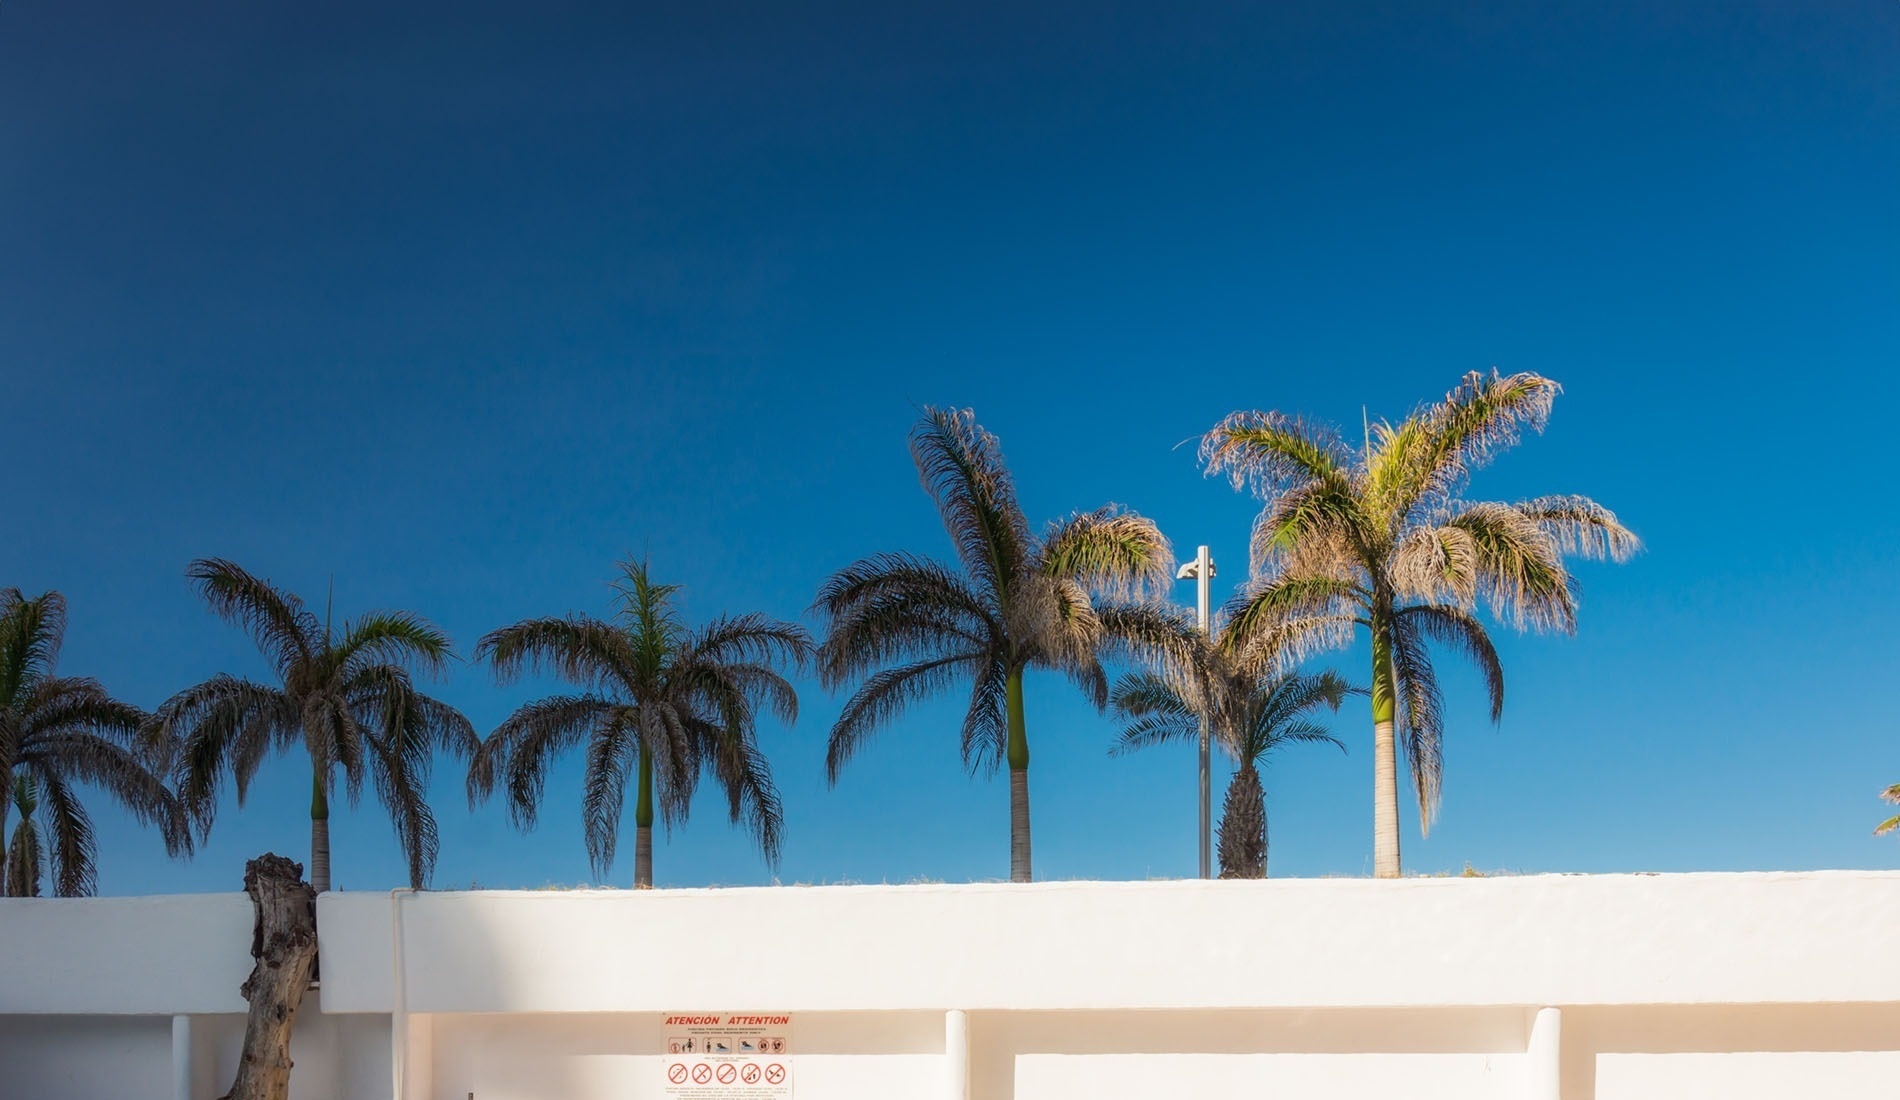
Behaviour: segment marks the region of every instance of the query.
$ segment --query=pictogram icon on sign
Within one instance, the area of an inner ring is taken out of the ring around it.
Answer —
[[[741,1078],[744,1083],[749,1085],[758,1083],[761,1077],[761,1068],[756,1064],[746,1064],[741,1071]]]
[[[667,1074],[669,1081],[675,1084],[680,1084],[685,1082],[688,1072],[687,1068],[684,1064],[675,1063],[668,1067]]]
[[[697,1084],[706,1084],[711,1080],[713,1071],[710,1065],[702,1063],[693,1066],[691,1071],[693,1082]]]
[[[722,1084],[732,1084],[737,1075],[737,1068],[730,1062],[719,1066],[717,1073],[718,1080]]]
[[[765,1070],[765,1079],[768,1084],[778,1085],[784,1082],[786,1075],[785,1067],[777,1062],[767,1066]]]

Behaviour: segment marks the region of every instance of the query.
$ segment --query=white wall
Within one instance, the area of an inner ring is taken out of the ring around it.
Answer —
[[[970,1098],[985,1100],[1237,1094],[1348,1100],[1376,1097],[1572,1100],[1898,1096],[1900,1061],[1900,874],[1832,872],[1788,875],[1553,876],[1484,880],[1197,882],[366,895],[326,894],[318,901],[324,987],[304,1004],[293,1040],[295,1100],[386,1100],[399,1046],[411,1100],[637,1100],[661,1097],[660,1020],[666,1011],[740,1009],[793,1012],[797,1100],[947,1097],[946,1011],[958,1010]],[[173,1097],[173,1013],[189,1018],[185,1100],[210,1100],[229,1086],[243,1027],[238,987],[249,969],[250,911],[243,895],[61,901],[0,900],[0,1098]],[[1533,1017],[1556,1006],[1559,1043],[1548,1051],[1530,1042]]]
[[[748,1004],[783,1010],[1338,1007],[1368,1006],[1900,1001],[1900,938],[1890,935],[1891,914],[1900,910],[1900,874],[1830,872],[1797,875],[1549,876],[1492,879],[1310,880],[421,894],[401,901],[411,1012],[662,1012],[683,1004]],[[327,995],[340,1010],[390,1011],[393,955],[389,945],[391,900],[385,896],[341,894],[320,899]],[[1261,930],[1247,935],[1183,935],[1189,928]]]

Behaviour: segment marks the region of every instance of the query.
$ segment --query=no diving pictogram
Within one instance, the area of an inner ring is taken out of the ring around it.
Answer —
[[[765,1079],[768,1084],[778,1085],[784,1082],[786,1075],[786,1070],[782,1064],[772,1063],[765,1068]]]
[[[694,1083],[699,1084],[706,1084],[711,1080],[713,1071],[710,1065],[702,1063],[693,1066],[691,1072]]]
[[[731,1062],[719,1065],[717,1072],[718,1079],[721,1084],[732,1084],[737,1075],[737,1069]]]
[[[741,1078],[744,1083],[749,1085],[758,1083],[761,1077],[761,1068],[756,1064],[748,1063],[741,1069]]]
[[[684,1064],[675,1063],[668,1067],[667,1075],[670,1082],[674,1084],[680,1084],[685,1082],[688,1072],[687,1068]]]

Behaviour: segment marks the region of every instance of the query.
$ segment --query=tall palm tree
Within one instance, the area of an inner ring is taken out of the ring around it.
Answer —
[[[202,828],[209,829],[222,777],[232,775],[240,807],[263,760],[270,752],[302,748],[311,766],[311,884],[319,893],[330,889],[330,803],[339,779],[352,806],[368,776],[390,817],[408,864],[410,886],[420,888],[429,880],[439,849],[437,829],[425,795],[433,757],[439,749],[466,759],[478,742],[464,715],[418,690],[411,674],[443,675],[454,654],[446,634],[409,611],[372,612],[333,627],[328,614],[320,621],[297,596],[223,559],[200,559],[191,564],[186,574],[213,613],[248,632],[273,669],[274,683],[221,674],[173,696],[159,708],[148,728],[151,737],[176,746],[175,783]]]
[[[1331,669],[1317,674],[1251,668],[1215,648],[1206,675],[1190,680],[1146,669],[1118,679],[1111,700],[1114,711],[1129,720],[1112,751],[1119,754],[1163,743],[1198,740],[1204,718],[1214,741],[1232,757],[1238,767],[1224,799],[1217,846],[1221,878],[1265,878],[1267,873],[1268,827],[1264,790],[1258,770],[1272,753],[1288,744],[1327,743],[1344,750],[1346,745],[1309,716],[1322,706],[1336,712],[1346,695],[1354,690]]]
[[[821,679],[829,690],[859,682],[830,733],[826,772],[834,784],[843,766],[876,731],[896,718],[907,706],[968,679],[972,690],[961,730],[962,759],[971,771],[992,770],[1003,760],[1009,767],[1011,880],[1024,883],[1032,878],[1028,780],[1030,753],[1024,715],[1023,676],[1032,667],[1065,673],[1100,708],[1108,702],[1109,686],[1101,661],[1109,645],[1145,646],[1179,638],[1179,617],[1149,603],[1109,603],[1104,597],[1140,594],[1172,580],[1170,545],[1151,521],[1113,505],[1053,522],[1038,536],[1030,531],[996,438],[978,426],[971,411],[927,408],[909,436],[912,457],[956,550],[961,571],[908,553],[890,553],[861,560],[826,580],[813,607],[828,626],[818,657]]]
[[[669,827],[685,820],[701,771],[709,768],[726,795],[730,820],[747,828],[770,865],[778,861],[783,826],[781,804],[755,733],[761,705],[788,725],[797,719],[797,693],[780,669],[804,667],[812,644],[804,628],[755,614],[719,618],[697,630],[689,628],[672,602],[679,586],[653,583],[646,562],[627,560],[615,584],[617,611],[611,621],[576,615],[528,620],[488,633],[476,649],[504,682],[530,670],[551,672],[583,691],[525,704],[483,741],[471,764],[467,785],[472,806],[505,782],[511,818],[522,828],[533,828],[549,769],[561,752],[585,745],[582,808],[586,846],[597,873],[605,873],[614,857],[629,778],[635,783],[635,886],[652,886],[652,829],[656,814]]]
[[[14,775],[10,793],[13,808],[21,816],[11,840],[7,842],[4,855],[5,864],[4,897],[39,897],[41,892],[42,872],[45,856],[38,826],[35,817],[39,805],[36,786],[32,778],[24,774]]]
[[[144,712],[110,697],[95,679],[57,676],[57,663],[66,625],[66,602],[58,592],[48,592],[28,600],[17,588],[0,589],[0,790],[10,797],[0,798],[0,838],[23,782],[28,799],[43,816],[46,861],[55,895],[84,897],[96,889],[96,843],[91,821],[73,787],[82,783],[102,789],[141,822],[157,826],[169,855],[188,855],[193,845],[184,808],[162,780],[162,763],[144,749],[138,734]],[[24,867],[16,869],[21,883],[38,878],[37,864],[30,877]],[[0,879],[11,891],[17,872],[10,868]],[[17,843],[39,845],[37,828]],[[16,858],[6,849],[0,849],[0,866]]]
[[[1470,372],[1442,401],[1419,409],[1398,424],[1371,424],[1362,451],[1353,451],[1332,429],[1278,413],[1238,412],[1207,433],[1201,449],[1209,472],[1227,472],[1238,486],[1251,484],[1266,501],[1251,540],[1256,578],[1233,617],[1232,628],[1247,646],[1293,656],[1347,643],[1362,625],[1371,639],[1374,736],[1375,875],[1400,875],[1395,743],[1405,756],[1417,796],[1422,831],[1427,831],[1440,803],[1442,702],[1427,643],[1448,645],[1474,662],[1486,680],[1493,722],[1502,716],[1504,685],[1501,662],[1475,610],[1480,602],[1516,629],[1574,631],[1577,603],[1564,555],[1628,560],[1640,543],[1607,509],[1582,496],[1548,496],[1511,504],[1461,501],[1471,472],[1518,441],[1524,428],[1542,431],[1559,386],[1530,372],[1503,376]]]

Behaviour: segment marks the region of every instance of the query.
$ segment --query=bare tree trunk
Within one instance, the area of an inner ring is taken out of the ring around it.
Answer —
[[[302,865],[278,855],[268,854],[247,862],[244,887],[254,903],[255,917],[252,953],[256,964],[240,990],[250,1006],[235,1084],[221,1100],[288,1100],[291,1065],[289,1054],[290,1036],[298,1008],[311,981],[317,957],[315,890],[302,881]]]
[[[1018,671],[1008,675],[1006,682],[1006,702],[1008,730],[1006,752],[1009,769],[1010,795],[1010,834],[1011,882],[1032,882],[1030,813],[1028,784],[1029,750],[1027,743],[1022,688],[1022,672]]]

